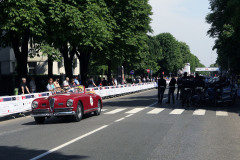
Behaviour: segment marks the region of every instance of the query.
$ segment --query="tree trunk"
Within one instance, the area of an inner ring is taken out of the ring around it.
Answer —
[[[10,33],[12,34],[12,45],[14,52],[17,63],[16,72],[17,70],[17,78],[19,82],[22,77],[27,77],[28,73],[27,67],[28,57],[28,43],[30,35],[29,30],[26,30],[22,37],[22,44],[20,44],[20,37],[14,32]],[[21,50],[20,52],[20,48],[21,46]]]
[[[108,72],[107,77],[109,82],[111,79],[112,72],[111,74],[112,68],[112,64],[110,59],[107,61],[108,65]]]
[[[48,78],[52,78],[53,76],[53,62],[52,57],[48,55]]]
[[[65,46],[64,44],[60,50],[61,54],[62,53],[64,60],[64,64],[66,77],[69,77],[70,80],[73,76],[73,72],[72,71],[73,65],[72,63],[75,52],[73,48],[69,53],[68,48],[68,46],[66,42]]]
[[[91,48],[79,48],[79,52],[81,53],[77,53],[77,57],[78,57],[80,63],[80,67],[81,79],[83,85],[86,85],[86,82],[88,74],[89,64],[91,56]]]

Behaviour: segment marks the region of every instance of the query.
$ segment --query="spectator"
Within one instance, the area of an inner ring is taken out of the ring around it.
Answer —
[[[69,84],[69,77],[66,77],[66,79],[63,83],[64,88],[66,89],[70,87]]]
[[[102,86],[107,86],[107,81],[104,77],[102,81]]]
[[[115,85],[117,86],[118,84],[116,77],[114,80]]]
[[[75,79],[72,79],[70,84],[70,88],[74,88],[78,86],[77,85],[75,82]]]
[[[36,86],[34,78],[32,76],[30,83],[30,92],[32,93],[36,93]]]
[[[102,86],[101,79],[102,78],[98,77],[98,80],[96,84],[98,86]]]
[[[74,80],[74,81],[76,85],[80,85],[80,81],[79,83],[77,75]]]
[[[146,82],[146,78],[144,77],[143,76],[142,82],[145,83]]]
[[[20,84],[20,94],[26,94],[26,93],[30,94],[28,87],[27,88],[26,78],[22,78],[22,82]]]
[[[60,89],[61,91],[61,88],[59,83],[59,79],[57,78],[54,82],[54,88],[59,91]]]
[[[112,83],[111,84],[112,86],[116,86],[115,81],[114,77],[113,79],[112,77]]]
[[[51,78],[48,80],[47,91],[54,91],[54,87],[55,88],[53,83],[53,79]]]
[[[88,82],[88,87],[97,87],[95,83],[94,82],[93,78],[92,76]]]

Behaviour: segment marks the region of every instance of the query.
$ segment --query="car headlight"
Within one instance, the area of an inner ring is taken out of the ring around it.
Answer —
[[[38,102],[37,101],[33,101],[32,104],[32,108],[34,109],[38,107]]]
[[[71,107],[73,104],[73,100],[71,99],[70,98],[67,102],[67,107]]]

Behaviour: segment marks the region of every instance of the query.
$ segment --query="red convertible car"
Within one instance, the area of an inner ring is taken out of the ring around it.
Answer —
[[[39,98],[35,99],[32,103],[32,117],[34,117],[36,123],[39,124],[43,124],[46,118],[55,117],[70,117],[75,121],[77,122],[81,120],[84,114],[94,112],[95,115],[99,115],[101,113],[102,105],[102,100],[100,96],[94,93],[86,93],[85,91],[85,87],[83,86],[79,86],[78,88],[67,90],[63,90],[56,94],[48,97],[46,98]]]

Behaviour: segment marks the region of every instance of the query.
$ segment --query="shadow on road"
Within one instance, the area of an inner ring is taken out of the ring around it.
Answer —
[[[1,160],[8,160],[25,159],[30,159],[35,157],[46,152],[47,152],[47,150],[43,150],[29,149],[22,148],[15,146],[0,146],[0,150],[1,156],[0,154]],[[73,155],[64,155],[58,152],[54,152],[49,155],[46,156],[41,159],[64,159],[71,160],[84,159],[89,158],[89,156]]]
[[[72,123],[76,123],[78,122],[73,122],[72,118],[70,117],[64,117],[60,118],[53,117],[49,118],[46,118],[46,119],[43,125],[48,125],[57,124]],[[95,115],[93,114],[85,114],[82,119],[81,121],[85,121],[83,120],[88,119],[95,117]],[[36,121],[35,123],[34,119],[33,117],[31,122],[24,123],[21,125],[42,125],[40,124],[36,124]]]

